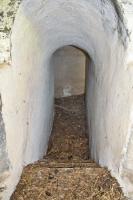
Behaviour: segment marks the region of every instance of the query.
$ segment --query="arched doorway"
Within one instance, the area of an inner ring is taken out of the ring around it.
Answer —
[[[51,59],[51,64],[54,69],[54,82],[55,104],[54,108],[55,112],[54,117],[54,123],[51,138],[50,136],[49,148],[47,153],[47,157],[55,159],[62,161],[72,160],[83,161],[89,158],[89,149],[87,127],[85,99],[86,88],[85,85],[87,81],[86,78],[86,72],[90,71],[85,69],[90,66],[86,66],[87,62],[89,58],[85,52],[80,49],[73,46],[65,46],[58,50],[54,53]]]
[[[89,140],[88,142],[89,133],[87,127],[89,118],[86,119],[88,105],[85,106],[85,98],[88,102],[88,80],[90,68],[89,63],[91,64],[89,56],[85,53],[74,47],[66,46],[54,52],[50,59],[50,81],[53,81],[51,86],[53,94],[53,99],[56,98],[53,102],[54,112],[52,131],[50,137],[48,151],[44,154],[44,158],[33,164],[26,167],[23,172],[22,177],[16,189],[10,200],[17,200],[19,196],[26,199],[30,198],[41,199],[82,199],[86,200],[86,199],[95,197],[99,200],[104,196],[111,200],[116,197],[120,199],[124,197],[123,192],[119,189],[119,185],[114,178],[112,178],[107,170],[99,166],[92,160],[89,154]],[[20,188],[22,184],[24,188]]]
[[[53,66],[54,64],[55,76],[55,96],[56,98],[61,97],[76,95],[84,94],[85,90],[85,73],[86,59],[86,55],[78,48],[71,46],[65,46],[65,47],[60,49],[55,52],[52,58]]]
[[[124,83],[129,81],[129,75],[123,71],[125,52],[125,38],[126,36],[124,23],[121,20],[118,11],[112,1],[102,2],[104,1],[80,1],[75,0],[69,1],[65,0],[53,1],[40,1],[30,0],[23,1],[17,13],[16,18],[12,32],[11,43],[12,66],[2,78],[1,83],[1,94],[3,107],[2,112],[5,125],[7,145],[5,145],[7,150],[10,163],[9,177],[6,185],[8,192],[4,191],[5,195],[9,197],[19,179],[23,166],[42,158],[47,149],[53,122],[54,100],[54,69],[52,66],[51,59],[55,51],[67,45],[72,45],[82,49],[90,55],[91,61],[88,74],[86,71],[86,80],[89,84],[86,84],[86,112],[88,116],[87,122],[89,129],[91,157],[98,163],[109,168],[115,175],[118,178],[120,174],[118,169],[123,169],[125,158],[122,153],[124,148],[128,124],[128,120],[123,120],[129,118],[128,110],[130,110],[131,104],[131,98],[128,99],[128,91]],[[128,109],[123,109],[125,102],[129,102]],[[123,90],[125,95],[122,98]],[[112,13],[112,17],[110,19],[110,13]]]

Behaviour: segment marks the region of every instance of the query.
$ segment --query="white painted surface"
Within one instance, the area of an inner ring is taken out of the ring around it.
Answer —
[[[53,115],[54,83],[54,71],[51,62],[52,55],[58,49],[67,45],[73,45],[79,47],[88,53],[91,58],[91,65],[88,70],[87,79],[88,84],[86,88],[87,100],[88,121],[90,133],[90,144],[92,157],[103,166],[107,166],[112,172],[122,185],[125,193],[133,200],[133,191],[132,184],[133,170],[131,166],[133,165],[133,147],[132,142],[133,138],[132,123],[133,81],[133,58],[132,54],[133,46],[133,36],[132,32],[128,44],[127,49],[123,46],[123,42],[126,43],[125,39],[126,35],[123,28],[122,33],[118,35],[118,19],[112,3],[109,0],[104,3],[100,0],[51,0],[47,1],[39,0],[24,0],[17,14],[12,34],[12,66],[0,70],[0,90],[2,95],[3,109],[3,118],[5,123],[7,142],[7,148],[8,154],[12,167],[9,178],[7,180],[7,190],[3,195],[3,200],[8,199],[19,179],[23,166],[41,158],[46,151],[49,137],[52,125]],[[133,31],[132,14],[132,4],[125,6],[125,16],[129,30]],[[127,11],[131,9],[131,12]]]
[[[55,97],[59,98],[60,97],[64,97],[68,96],[75,95],[83,94],[85,90],[85,73],[86,57],[85,53],[84,53],[80,50],[74,47],[70,46],[66,46],[66,47],[60,49],[55,52],[52,58],[53,68],[54,66],[55,80]]]

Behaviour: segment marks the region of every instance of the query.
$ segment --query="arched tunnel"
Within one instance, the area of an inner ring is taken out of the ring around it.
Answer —
[[[2,114],[6,135],[6,145],[8,161],[9,175],[4,182],[7,186],[6,192],[1,194],[6,198],[10,196],[19,180],[23,167],[40,159],[46,154],[53,124],[54,116],[54,99],[58,96],[62,97],[85,93],[85,108],[88,130],[90,157],[103,167],[107,167],[117,179],[126,194],[132,194],[132,181],[127,178],[128,166],[124,167],[130,154],[129,141],[131,125],[131,108],[132,100],[131,87],[132,83],[131,76],[132,72],[125,67],[127,62],[126,58],[128,46],[128,33],[119,7],[115,2],[110,0],[106,1],[96,0],[92,1],[84,0],[65,0],[45,1],[28,0],[22,1],[17,12],[11,34],[11,67],[6,67],[6,74],[2,68],[1,88]],[[74,68],[69,64],[73,62]],[[128,191],[127,184],[131,186]],[[65,52],[65,47],[68,55]]]

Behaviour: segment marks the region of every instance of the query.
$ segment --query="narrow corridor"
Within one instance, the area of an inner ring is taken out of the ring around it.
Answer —
[[[100,167],[95,163],[89,159],[89,150],[87,132],[86,134],[87,129],[85,121],[85,111],[84,98],[83,94],[78,96],[73,96],[64,98],[56,99],[55,102],[55,117],[54,124],[50,140],[47,154],[44,159],[39,161],[34,164],[27,166],[24,170],[19,184],[18,185],[16,190],[11,199],[12,200],[62,200],[60,199],[69,200],[75,200],[73,199],[82,200],[123,200],[125,199],[121,190],[121,189],[115,179],[111,177],[110,173],[105,169]]]

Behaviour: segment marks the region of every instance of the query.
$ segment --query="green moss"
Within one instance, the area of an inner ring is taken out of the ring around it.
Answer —
[[[0,17],[4,18],[2,17],[4,17],[4,12],[2,10],[0,13]]]
[[[7,17],[13,16],[14,12],[12,11],[8,11],[7,13]]]
[[[9,29],[6,25],[3,31],[4,33],[8,33],[10,31],[10,27]]]

